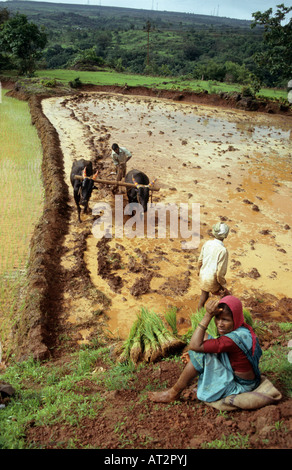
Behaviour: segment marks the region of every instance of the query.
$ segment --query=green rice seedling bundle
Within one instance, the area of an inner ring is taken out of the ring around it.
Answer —
[[[254,326],[254,324],[251,313],[250,312],[250,311],[245,308],[243,308],[243,312],[244,318],[245,323],[246,323],[252,327]]]
[[[191,327],[189,330],[183,337],[185,341],[189,342],[193,333],[204,316],[206,312],[205,308],[203,308],[198,311],[194,313],[191,314]],[[245,308],[243,308],[243,311],[244,321],[254,329],[256,333],[257,327],[253,321],[251,313]],[[213,338],[217,338],[218,336],[217,328],[216,326],[214,317],[213,317],[207,329],[207,333],[213,337]]]
[[[130,348],[129,352],[131,361],[135,364],[139,363],[142,357],[143,351],[141,341],[141,327],[140,322],[137,322],[138,324],[137,330]]]
[[[137,320],[134,322],[132,326],[128,337],[123,344],[121,348],[120,354],[118,359],[119,360],[117,361],[122,363],[128,361],[128,360],[130,356],[131,349],[136,339],[135,339],[138,334],[139,324],[140,322],[138,317]]]
[[[177,309],[176,307],[172,307],[165,313],[165,317],[166,321],[171,328],[173,334],[177,335],[178,331],[177,330]]]
[[[144,323],[144,331],[143,338],[142,338],[144,342],[144,358],[145,362],[154,362],[161,358],[162,354],[159,343],[158,344],[157,337],[153,330],[151,322],[146,320]]]
[[[195,312],[195,314],[193,311],[190,318],[191,322],[191,328],[183,335],[183,339],[187,342],[189,342],[191,338],[193,333],[203,318],[206,312],[206,308],[201,308],[201,309]],[[216,327],[214,318],[213,317],[211,321],[209,324],[206,332],[214,338],[217,338],[218,336],[217,328]]]
[[[265,333],[266,329],[260,322],[256,321],[254,321],[251,314],[249,310],[245,308],[243,308],[244,321],[253,328],[254,331],[256,335],[260,335]]]
[[[203,308],[199,310],[194,314],[192,314],[191,318],[192,330],[194,331],[203,318],[206,312],[205,308]],[[214,317],[213,317],[209,324],[206,332],[214,338],[217,338],[218,336],[217,328],[215,324],[215,320]]]
[[[147,315],[147,319],[153,330],[160,345],[161,350],[164,357],[171,353],[179,350],[183,348],[185,344],[182,340],[177,338],[174,334],[169,331],[160,317],[156,313],[146,311]]]
[[[132,326],[128,337],[124,342],[122,352],[118,360],[121,362],[131,361],[136,365],[140,362],[154,362],[173,353],[180,351],[184,347],[186,343],[169,331],[160,317],[156,313],[148,311],[146,308],[141,308],[136,320]]]

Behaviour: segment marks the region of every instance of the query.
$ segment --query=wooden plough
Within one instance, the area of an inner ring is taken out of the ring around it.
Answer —
[[[101,184],[118,186],[122,186],[130,188],[134,188],[138,186],[137,185],[133,183],[128,183],[120,181],[106,180],[102,179],[94,178],[94,182],[97,183]],[[161,189],[156,187],[151,186],[149,189],[151,190],[149,191],[158,191]],[[75,175],[75,179],[82,180],[84,179],[84,177],[79,175]],[[148,185],[140,185],[139,183],[139,186],[143,187],[148,187]]]

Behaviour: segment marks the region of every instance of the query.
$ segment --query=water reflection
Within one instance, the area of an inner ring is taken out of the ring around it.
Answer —
[[[140,130],[141,137],[147,133],[151,135],[158,127],[160,134],[167,133],[183,132],[186,139],[193,139],[197,138],[209,142],[218,141],[219,137],[222,143],[229,143],[232,138],[232,143],[255,142],[267,143],[273,141],[273,143],[287,142],[291,137],[291,128],[281,120],[281,123],[269,115],[265,117],[265,121],[271,121],[271,125],[263,124],[257,124],[258,115],[254,113],[251,119],[248,115],[242,120],[242,113],[239,118],[236,112],[229,112],[227,117],[214,116],[214,111],[204,115],[200,112],[194,111],[194,106],[163,102],[163,106],[159,101],[147,99],[133,99],[126,97],[117,97],[114,102],[112,95],[102,95],[96,100],[87,100],[78,103],[78,110],[84,115],[83,119],[88,120],[94,113],[99,120],[102,115],[111,115],[111,120],[106,125],[113,130],[119,130],[121,123],[131,134],[133,127],[133,120]]]

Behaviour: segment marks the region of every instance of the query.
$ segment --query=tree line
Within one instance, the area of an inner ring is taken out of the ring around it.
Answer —
[[[61,28],[57,18],[52,14],[46,27],[41,23],[37,25],[24,14],[12,13],[6,8],[0,10],[0,70],[16,68],[19,74],[32,74],[38,68],[73,68],[81,70],[95,70],[99,67],[108,66],[118,71],[163,76],[182,76],[191,78],[239,83],[257,82],[262,85],[271,86],[285,86],[292,73],[292,20],[287,18],[292,8],[281,4],[274,15],[271,8],[264,12],[255,12],[253,16],[254,20],[249,26],[236,27],[232,24],[223,24],[195,25],[177,24],[172,28],[160,28],[158,21],[147,20],[137,28],[137,24],[129,17],[118,25],[113,21],[98,23],[100,19],[85,18],[71,12],[60,15]],[[72,23],[66,25],[69,17]],[[35,20],[39,19],[39,15],[35,15]]]

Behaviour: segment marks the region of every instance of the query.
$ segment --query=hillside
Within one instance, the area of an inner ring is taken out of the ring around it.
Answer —
[[[127,71],[131,73],[143,73],[166,76],[191,75],[196,78],[224,81],[226,70],[221,67],[227,62],[233,62],[238,67],[244,67],[243,71],[237,70],[228,77],[237,82],[235,75],[241,74],[240,81],[244,81],[245,71],[254,72],[255,68],[252,58],[253,54],[262,49],[262,28],[251,29],[249,21],[221,17],[161,11],[142,10],[125,8],[84,5],[72,5],[41,2],[22,1],[12,1],[8,2],[0,2],[0,8],[8,8],[13,15],[17,12],[25,15],[40,27],[44,28],[48,37],[48,42],[40,68],[72,68],[78,63],[86,61],[88,71],[88,58],[91,66],[103,64],[120,71]]]
[[[0,7],[6,7],[12,12],[19,12],[25,14],[30,18],[37,22],[47,25],[46,19],[62,21],[65,17],[70,18],[75,22],[80,25],[85,22],[89,25],[92,24],[98,25],[102,23],[105,27],[108,22],[123,20],[123,28],[135,21],[135,27],[139,27],[147,20],[153,21],[159,27],[170,29],[187,29],[193,27],[202,27],[206,25],[213,26],[221,26],[237,28],[250,28],[250,21],[223,17],[206,15],[200,15],[188,13],[183,13],[126,8],[91,5],[82,5],[42,2],[10,0],[12,1],[0,2]]]

